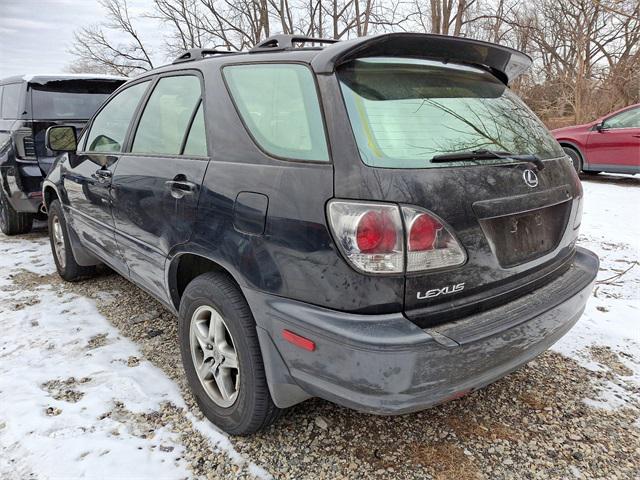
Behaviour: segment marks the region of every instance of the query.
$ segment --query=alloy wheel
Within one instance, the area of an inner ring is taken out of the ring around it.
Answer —
[[[66,265],[66,249],[64,239],[63,227],[58,216],[56,214],[52,219],[51,226],[52,224],[52,235],[54,251],[59,264],[61,269],[65,270],[64,269]]]
[[[223,318],[215,308],[205,305],[196,309],[191,319],[190,328],[190,345],[192,360],[198,377],[208,396],[218,405],[224,408],[232,407],[238,396],[240,385],[240,375],[237,351],[233,339]]]
[[[8,223],[8,206],[4,197],[4,193],[0,192],[0,229],[4,231],[7,229]]]

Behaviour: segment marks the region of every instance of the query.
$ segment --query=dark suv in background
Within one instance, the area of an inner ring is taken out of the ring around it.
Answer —
[[[46,129],[50,126],[63,123],[81,129],[105,99],[126,80],[120,77],[84,75],[37,75],[9,77],[0,81],[0,230],[9,236],[30,231],[34,217],[44,217],[42,206],[42,181],[50,169],[55,154],[46,148],[44,140]]]
[[[68,152],[60,156],[44,184],[51,245],[59,275],[72,282],[90,274],[103,261],[178,314],[182,360],[190,386],[204,414],[228,433],[247,434],[270,424],[283,409],[314,396],[363,411],[386,414],[407,413],[459,397],[500,378],[543,352],[570,329],[582,314],[599,267],[596,255],[575,245],[582,216],[582,186],[569,158],[532,112],[509,89],[506,84],[528,68],[532,60],[516,50],[468,39],[422,34],[390,34],[312,46],[320,40],[285,36],[271,38],[242,54],[194,49],[172,64],[146,73],[123,85],[99,110],[78,140],[74,127],[51,127],[47,133],[51,149]]]

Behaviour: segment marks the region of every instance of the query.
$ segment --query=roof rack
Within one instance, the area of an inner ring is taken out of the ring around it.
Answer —
[[[174,64],[202,59],[206,56],[221,54],[231,54],[236,52],[222,50],[202,48],[193,48],[188,50],[173,61],[172,64]]]
[[[287,50],[297,48],[293,45],[296,43],[315,43],[330,44],[337,43],[339,40],[334,39],[318,38],[296,35],[281,34],[268,37],[249,50],[250,53],[269,52]]]

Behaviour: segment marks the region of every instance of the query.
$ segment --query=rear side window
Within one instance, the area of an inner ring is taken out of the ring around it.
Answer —
[[[184,155],[207,156],[207,149],[204,116],[202,103],[200,103],[198,110],[196,113],[187,138],[184,149]]]
[[[321,112],[313,76],[306,66],[295,64],[254,64],[230,66],[224,69],[224,76],[235,104],[242,119],[253,137],[262,149],[274,156],[290,159],[328,162],[329,158]]]
[[[165,77],[160,79],[149,99],[140,120],[131,151],[137,153],[179,155],[194,112],[200,101],[201,93],[200,79],[192,75],[181,75],[183,76]]]
[[[132,86],[122,91],[112,98],[109,102],[98,114],[94,119],[87,140],[87,151],[103,153],[116,153],[122,151],[127,131],[134,113],[140,100],[144,94],[149,82],[147,81]]]
[[[15,84],[8,84],[4,86],[2,94],[2,118],[11,119],[16,119],[23,113],[19,111],[22,89],[22,83],[17,83]]]

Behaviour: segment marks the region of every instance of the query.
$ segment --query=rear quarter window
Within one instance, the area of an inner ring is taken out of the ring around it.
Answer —
[[[2,118],[9,119],[16,119],[23,113],[19,111],[22,103],[21,101],[22,93],[22,83],[17,83],[15,84],[10,84],[4,85],[2,95],[2,105],[1,109],[2,113]]]
[[[306,66],[298,64],[252,64],[228,66],[224,68],[223,72],[228,88],[239,114],[254,140],[264,151],[273,156],[286,159],[325,162],[329,161],[323,121],[313,75]]]

